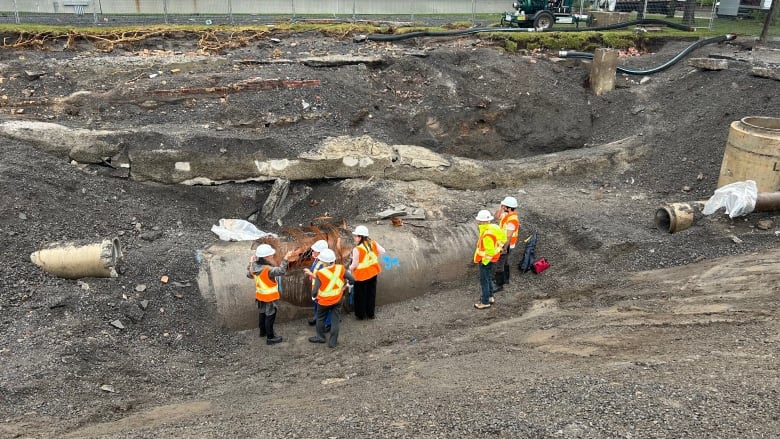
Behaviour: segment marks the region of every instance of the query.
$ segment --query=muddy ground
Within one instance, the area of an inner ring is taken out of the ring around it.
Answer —
[[[779,435],[778,230],[775,212],[730,219],[721,213],[702,219],[681,234],[661,234],[652,222],[656,208],[664,203],[707,199],[715,189],[730,123],[746,116],[780,116],[780,82],[750,75],[751,41],[705,45],[690,56],[728,58],[729,70],[704,71],[682,62],[648,77],[619,75],[616,90],[596,97],[587,90],[587,63],[557,59],[549,53],[508,53],[487,37],[407,40],[395,43],[363,43],[323,35],[275,33],[217,53],[200,53],[196,39],[170,35],[106,49],[84,40],[67,49],[62,41],[47,42],[41,49],[0,50],[2,121],[41,121],[94,130],[148,130],[132,138],[127,147],[155,147],[170,132],[211,133],[180,148],[254,150],[267,157],[295,157],[330,137],[367,135],[386,143],[419,145],[444,154],[483,160],[518,159],[568,150],[583,150],[633,136],[641,138],[641,153],[583,173],[519,180],[515,186],[458,191],[423,182],[398,182],[380,179],[293,181],[291,191],[310,192],[278,223],[257,225],[275,233],[325,215],[357,225],[394,203],[421,207],[452,224],[470,222],[480,208],[494,209],[506,194],[518,197],[523,233],[539,232],[538,255],[548,257],[553,268],[540,275],[514,273],[492,310],[474,310],[478,298],[477,271],[463,260],[463,278],[422,287],[414,300],[382,306],[373,322],[344,317],[338,349],[307,343],[312,330],[302,319],[276,325],[286,342],[270,347],[254,331],[232,332],[221,328],[197,287],[198,252],[218,239],[209,229],[221,218],[251,218],[270,191],[271,181],[204,186],[166,185],[140,179],[106,163],[73,163],[66,153],[43,151],[39,142],[3,137],[0,168],[0,436],[7,437],[621,437],[771,437]],[[31,264],[30,254],[47,242],[96,240],[118,236],[125,252],[124,270],[118,278],[59,279]],[[321,81],[318,85],[263,90],[161,95],[160,90],[227,88],[251,78]],[[663,42],[640,56],[621,58],[621,65],[644,68],[661,65],[695,40]],[[334,54],[380,55],[384,63],[317,67],[298,62],[301,58]],[[74,99],[86,90],[93,99]]]

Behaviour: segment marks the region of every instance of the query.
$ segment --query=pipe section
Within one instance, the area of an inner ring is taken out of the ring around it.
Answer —
[[[472,224],[456,224],[428,221],[424,227],[381,225],[369,225],[370,236],[385,248],[387,252],[382,259],[383,270],[378,279],[377,300],[378,305],[401,301],[422,295],[438,283],[463,277],[470,266],[479,230]],[[220,241],[199,252],[201,259],[198,283],[202,295],[214,307],[220,324],[228,329],[241,330],[257,327],[257,309],[254,298],[254,285],[252,280],[246,277],[246,268],[256,242],[228,242]],[[310,294],[311,284],[303,272],[303,266],[290,269],[283,278],[281,286],[280,321],[310,316],[312,312]],[[276,254],[284,254],[286,248],[295,244],[281,242]],[[348,255],[352,247],[352,241],[346,241],[341,255]]]
[[[658,230],[669,233],[676,233],[680,231],[688,229],[694,222],[703,216],[702,211],[706,201],[697,201],[688,203],[673,203],[656,209],[654,222]],[[780,210],[780,192],[758,193],[754,209],[750,212],[772,212]]]
[[[120,272],[119,265],[123,258],[120,241],[116,238],[110,238],[97,243],[91,243],[81,244],[73,242],[56,242],[48,244],[43,248],[32,253],[30,257],[32,262],[47,272],[66,279],[77,279],[87,277],[117,277]]]
[[[696,216],[703,216],[701,212],[706,201],[697,201],[690,203],[673,203],[662,207],[656,210],[655,217],[655,224],[658,230],[670,233],[675,233],[689,228]]]

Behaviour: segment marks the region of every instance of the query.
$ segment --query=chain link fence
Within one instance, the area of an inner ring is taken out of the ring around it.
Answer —
[[[31,23],[81,25],[124,24],[148,24],[159,23],[182,24],[186,23],[215,24],[268,23],[277,20],[294,20],[306,18],[332,18],[346,20],[367,19],[374,16],[393,16],[413,21],[423,16],[442,15],[455,15],[474,20],[481,14],[498,15],[506,9],[511,9],[511,0],[402,0],[386,1],[356,0],[191,0],[0,0],[0,23]]]
[[[82,26],[103,26],[177,24],[223,25],[266,24],[313,19],[331,19],[343,21],[359,21],[385,19],[433,24],[441,23],[445,16],[448,21],[470,21],[475,25],[484,26],[497,23],[504,12],[513,10],[512,0],[239,0],[0,0],[0,23]],[[741,34],[759,35],[772,0],[700,0],[696,3],[694,27],[718,30],[720,25],[739,29]],[[686,5],[685,0],[615,0],[614,11],[631,11],[638,14],[658,14],[668,19],[681,18]],[[573,8],[579,12],[608,7],[609,0],[571,0]],[[771,37],[780,38],[780,26],[775,16],[774,24],[768,29]]]

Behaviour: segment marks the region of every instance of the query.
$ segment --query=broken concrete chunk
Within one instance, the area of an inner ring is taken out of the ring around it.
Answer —
[[[727,60],[722,59],[704,58],[691,58],[688,62],[690,66],[706,70],[711,70],[715,71],[720,70],[724,70],[728,69],[729,65]]]
[[[25,71],[25,74],[28,79],[33,80],[39,79],[42,76],[46,74],[46,72],[40,71]]]
[[[780,67],[776,68],[755,66],[751,70],[751,74],[754,76],[762,77],[776,80],[780,80]]]
[[[390,209],[386,210],[378,213],[377,215],[379,219],[386,219],[391,217],[400,216],[404,216],[408,213],[406,211],[402,210]]]

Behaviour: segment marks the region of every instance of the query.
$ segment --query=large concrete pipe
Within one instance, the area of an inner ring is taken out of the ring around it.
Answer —
[[[770,117],[746,117],[731,124],[718,182],[718,187],[738,181],[755,180],[759,192],[774,192],[780,190],[780,118]]]
[[[379,277],[377,289],[377,305],[400,301],[424,294],[433,285],[441,281],[456,279],[464,274],[468,269],[478,235],[476,226],[472,224],[453,225],[430,221],[426,227],[394,227],[390,225],[369,225],[370,236],[388,251],[382,261],[383,270]],[[201,262],[198,283],[202,295],[213,304],[222,325],[234,331],[257,327],[257,309],[254,299],[254,283],[245,276],[255,242],[239,242],[218,242],[200,252]],[[281,284],[280,321],[311,315],[310,282],[303,272],[303,266],[289,269]],[[295,243],[285,243],[282,237],[276,256],[295,246]],[[352,240],[343,240],[342,255],[348,255],[352,247]]]
[[[689,228],[694,221],[703,216],[702,211],[706,201],[696,201],[688,203],[674,203],[661,207],[656,210],[654,219],[657,229],[662,232],[675,233]],[[770,212],[780,210],[780,192],[772,192],[770,193],[757,193],[755,208],[750,212]]]
[[[87,277],[117,277],[120,271],[119,265],[123,257],[120,243],[117,237],[94,243],[58,242],[47,244],[41,249],[32,253],[30,257],[32,262],[40,267],[45,271],[60,277],[71,279],[77,279]]]

